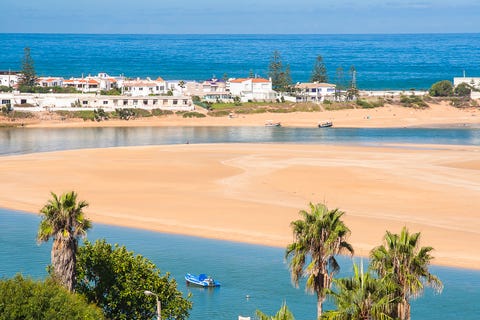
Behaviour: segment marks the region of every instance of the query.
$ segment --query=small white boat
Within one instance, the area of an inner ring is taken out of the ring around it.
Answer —
[[[279,122],[275,122],[272,120],[268,120],[265,122],[265,126],[268,127],[277,127],[281,126],[281,123]]]
[[[322,122],[318,123],[318,127],[321,128],[325,128],[334,126],[332,125],[334,124],[330,121],[324,121],[326,122]]]
[[[220,283],[216,281],[212,278],[211,277],[204,274],[199,274],[198,276],[188,273],[185,276],[185,278],[187,285],[191,285],[203,287],[216,287],[220,286]]]

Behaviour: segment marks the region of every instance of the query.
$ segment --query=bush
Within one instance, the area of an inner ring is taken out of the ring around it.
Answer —
[[[453,86],[451,82],[447,80],[443,80],[435,83],[432,86],[429,90],[429,94],[434,97],[443,97],[452,96],[453,94]]]
[[[206,117],[206,115],[198,112],[185,112],[187,113],[183,113],[183,118],[202,118]]]
[[[91,320],[104,319],[102,310],[92,304],[87,303],[82,296],[75,294],[69,292],[49,279],[44,282],[36,281],[18,275],[11,279],[4,279],[0,281],[0,319],[38,319],[61,320],[66,319]]]
[[[0,86],[0,92],[12,92],[13,90],[13,88],[11,87],[5,86],[1,85],[3,86]]]
[[[64,118],[80,118],[84,120],[85,121],[89,120],[94,121],[95,119],[95,114],[93,110],[80,110],[78,111],[55,111],[55,115],[56,114]]]
[[[174,112],[170,110],[164,110],[156,108],[157,109],[152,109],[151,113],[152,113],[153,116],[159,116],[170,115],[174,114]]]
[[[421,109],[428,108],[428,104],[425,102],[421,96],[416,96],[412,95],[410,96],[406,96],[402,95],[400,98],[400,102],[403,106],[413,108],[419,108]]]
[[[470,96],[472,89],[472,88],[469,84],[465,83],[460,83],[454,90],[454,95],[456,96],[465,97]]]
[[[112,96],[121,95],[122,93],[120,89],[116,88],[113,88],[109,90],[101,90],[100,94],[103,95]]]

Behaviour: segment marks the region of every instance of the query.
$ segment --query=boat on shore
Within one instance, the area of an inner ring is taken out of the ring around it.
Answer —
[[[324,128],[331,127],[333,126],[333,122],[329,121],[324,121],[326,122],[322,122],[318,123],[318,127],[320,128]]]
[[[281,126],[281,123],[279,122],[275,122],[272,120],[268,120],[265,122],[265,126],[268,127],[277,127]]]
[[[220,282],[216,281],[211,277],[204,274],[199,274],[198,276],[188,273],[185,276],[185,278],[187,285],[192,285],[202,287],[220,287]]]

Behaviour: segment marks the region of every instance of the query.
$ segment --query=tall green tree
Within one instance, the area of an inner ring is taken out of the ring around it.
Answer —
[[[66,320],[64,319],[79,320],[104,320],[102,310],[93,304],[88,304],[82,296],[69,292],[64,288],[53,281],[49,278],[44,281],[38,281],[27,278],[17,274],[13,279],[0,279],[0,320],[23,319],[31,319]]]
[[[380,276],[397,285],[397,289],[395,293],[399,300],[397,306],[392,315],[402,320],[410,319],[410,300],[419,296],[423,293],[424,286],[429,286],[434,288],[437,292],[441,292],[443,285],[441,281],[434,275],[430,273],[428,268],[433,257],[431,254],[433,247],[419,247],[420,233],[410,234],[405,226],[399,234],[394,234],[388,231],[384,237],[384,244],[373,249],[370,254],[371,262],[371,269]]]
[[[342,95],[342,91],[345,90],[345,79],[344,70],[342,66],[340,66],[336,69],[335,78],[335,83],[336,87],[335,92],[335,99],[337,100],[341,100]]]
[[[396,287],[393,283],[372,276],[370,272],[364,273],[363,268],[354,263],[352,277],[334,279],[334,290],[330,290],[329,294],[338,309],[327,311],[322,315],[322,319],[337,320],[388,320],[393,319],[390,315],[395,305],[395,300],[394,291]]]
[[[284,302],[281,307],[279,311],[273,316],[269,316],[259,310],[256,311],[256,316],[257,316],[259,320],[295,320],[295,318],[292,312],[290,311],[285,302]]]
[[[33,90],[32,88],[36,85],[36,82],[37,78],[34,66],[34,62],[31,56],[30,48],[25,46],[24,51],[24,56],[22,60],[22,66],[21,75],[19,81],[19,85],[20,87],[29,88]]]
[[[93,244],[88,241],[78,250],[78,261],[77,268],[78,280],[76,291],[84,295],[88,301],[94,303],[103,309],[105,317],[109,319],[152,319],[156,314],[156,304],[155,298],[145,295],[144,291],[148,290],[157,294],[161,303],[161,309],[162,319],[187,319],[192,305],[188,298],[183,298],[181,292],[177,288],[176,281],[169,278],[169,272],[162,276],[155,264],[140,255],[136,255],[132,252],[127,250],[125,246],[111,245],[104,240],[98,240]]]
[[[356,80],[356,69],[354,65],[352,65],[349,70],[349,73],[350,81],[348,89],[346,91],[346,96],[347,100],[354,100],[358,95],[358,90]]]
[[[320,55],[318,55],[315,62],[312,72],[311,78],[311,82],[325,83],[328,82],[328,78],[326,65],[323,61],[323,57]]]
[[[289,90],[291,88],[292,82],[290,71],[290,65],[284,66],[282,60],[280,53],[278,51],[274,51],[271,58],[268,70],[269,70],[268,75],[271,79],[272,83],[272,89],[276,91],[284,92]]]
[[[51,254],[52,272],[52,277],[70,291],[74,290],[76,282],[76,254],[78,243],[78,239],[85,236],[87,231],[91,226],[91,222],[85,218],[83,210],[89,205],[84,201],[77,201],[77,194],[73,191],[62,194],[59,198],[55,193],[51,193],[52,198],[46,203],[40,211],[42,218],[39,227],[37,238],[38,242],[45,242],[53,238]]]
[[[295,241],[288,245],[286,251],[286,257],[289,262],[290,271],[293,284],[298,288],[299,280],[302,276],[307,276],[306,287],[307,292],[316,293],[317,297],[317,312],[319,319],[322,314],[322,306],[334,275],[341,269],[336,259],[336,255],[349,253],[353,255],[354,250],[351,245],[347,241],[350,231],[341,219],[345,213],[337,209],[330,210],[323,204],[314,204],[310,203],[310,211],[301,210],[299,213],[303,218],[291,223]]]

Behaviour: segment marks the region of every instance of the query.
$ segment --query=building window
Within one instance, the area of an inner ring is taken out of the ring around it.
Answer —
[[[143,87],[141,87],[140,86],[139,91],[143,91]]]
[[[84,101],[86,100],[82,101],[83,106],[84,105],[88,105],[88,101]]]
[[[153,105],[156,105],[158,101],[159,100],[152,100]]]
[[[173,101],[173,105],[177,105],[178,104],[178,100],[174,99]]]
[[[163,105],[168,105],[168,99],[163,99]]]
[[[124,106],[128,105],[128,100],[123,100],[123,104]]]
[[[26,104],[27,102],[27,100],[25,99],[21,99],[21,104]]]
[[[11,101],[9,100],[1,100],[3,106],[4,105],[11,104]]]
[[[103,103],[103,105],[108,105],[108,100],[104,100]]]
[[[188,104],[188,100],[186,99],[184,99],[183,102],[184,105],[187,105]]]
[[[133,105],[138,105],[138,100],[133,100]]]
[[[145,105],[148,105],[148,100],[143,100],[143,104]]]

